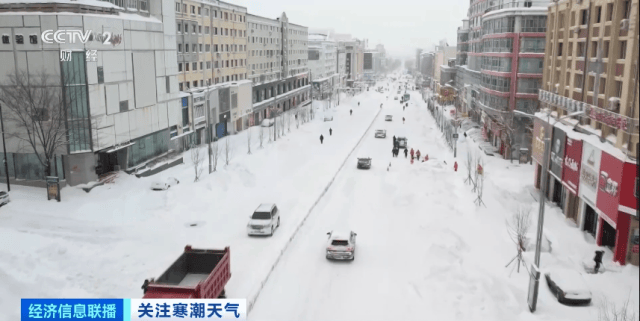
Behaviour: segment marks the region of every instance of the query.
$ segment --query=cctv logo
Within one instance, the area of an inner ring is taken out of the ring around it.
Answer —
[[[44,43],[50,44],[55,42],[61,44],[82,42],[80,43],[87,43],[92,37],[93,32],[90,30],[83,32],[79,30],[59,30],[55,32],[51,30],[47,30],[42,33],[41,38]],[[99,35],[100,40],[102,40],[105,45],[111,44],[111,38],[112,36],[110,32],[105,32]]]

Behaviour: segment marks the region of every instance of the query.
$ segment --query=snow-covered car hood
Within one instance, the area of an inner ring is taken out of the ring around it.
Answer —
[[[586,283],[584,279],[580,273],[576,271],[567,269],[554,269],[546,273],[550,278],[561,290],[567,294],[567,297],[576,298],[591,298],[591,292]]]
[[[249,225],[264,226],[269,225],[271,222],[271,220],[255,219],[250,219],[249,221]]]

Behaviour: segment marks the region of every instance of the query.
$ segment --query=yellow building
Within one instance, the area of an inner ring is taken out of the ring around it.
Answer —
[[[638,132],[636,126],[628,126],[626,130],[617,125],[621,122],[612,122],[607,119],[620,118],[637,124],[638,116],[638,84],[637,80],[638,66],[638,0],[594,0],[574,1],[565,0],[549,6],[547,36],[547,42],[544,65],[543,90],[567,98],[560,104],[543,104],[563,115],[569,113],[574,103],[585,103],[596,107],[594,113],[581,117],[581,124],[588,125],[600,133],[601,137],[634,158],[638,141]],[[616,117],[599,118],[595,116],[606,113]]]
[[[192,88],[227,82],[247,79],[247,41],[246,20],[247,8],[219,1],[198,1],[182,0],[175,2],[176,19],[177,48],[178,52],[179,88],[182,92]]]

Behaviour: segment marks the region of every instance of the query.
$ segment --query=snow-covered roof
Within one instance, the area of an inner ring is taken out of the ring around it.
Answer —
[[[334,240],[349,240],[350,238],[350,232],[346,231],[332,231],[331,234],[331,239]]]
[[[275,205],[276,204],[270,203],[263,203],[262,205],[261,203],[255,211],[258,212],[270,212],[271,210]]]
[[[83,13],[79,14],[86,17],[92,17],[110,19],[117,19],[133,21],[148,22],[157,23],[161,23],[161,21],[153,16],[147,17],[136,14],[130,13],[120,12],[117,14],[103,14]],[[5,12],[0,12],[0,16],[10,16],[54,16],[59,15],[61,16],[76,15],[79,13],[63,12],[54,12],[28,11],[9,11]]]
[[[105,1],[91,0],[73,0],[75,1],[67,0],[0,0],[0,4],[48,4],[53,3],[60,4],[81,5],[85,5],[98,7],[109,8],[121,8],[111,3]]]
[[[615,157],[624,162],[636,163],[628,157],[626,153],[609,143],[600,141],[600,136],[588,125],[582,126],[578,125],[583,131],[590,132],[589,134],[575,131],[573,129],[577,122],[575,119],[563,119],[556,122],[557,117],[553,116],[557,115],[554,111],[550,119],[550,123],[555,125],[553,126],[564,131],[569,138],[582,140],[614,157]],[[546,123],[547,121],[547,113],[543,112],[536,112],[535,116],[539,119]]]

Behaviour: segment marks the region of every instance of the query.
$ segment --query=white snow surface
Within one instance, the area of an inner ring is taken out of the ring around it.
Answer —
[[[630,306],[638,307],[639,269],[632,265],[621,267],[613,263],[611,250],[605,249],[605,273],[583,276],[594,297],[592,305],[578,308],[559,304],[542,279],[537,312],[530,313],[527,304],[528,275],[522,266],[519,273],[505,266],[517,253],[504,224],[519,206],[532,210],[530,232],[536,231],[538,207],[531,189],[535,178],[533,166],[484,155],[478,148],[482,136],[477,129],[468,130],[469,140],[460,135],[457,159],[452,155],[419,93],[415,91],[406,111],[386,93],[364,92],[356,97],[342,97],[340,106],[333,108],[334,122],[323,122],[323,103],[313,102],[318,111],[314,120],[297,128],[293,122],[287,134],[258,148],[258,126],[252,128],[252,154],[247,154],[247,131],[229,137],[234,151],[228,167],[222,158],[216,172],[207,175],[207,164],[201,181],[195,183],[189,152],[185,152],[184,163],[148,178],[120,174],[115,183],[97,187],[88,193],[73,187],[62,188],[62,202],[47,202],[43,189],[12,185],[12,202],[0,210],[0,321],[19,319],[20,297],[111,297],[140,298],[143,279],[161,275],[189,244],[196,248],[222,248],[230,245],[232,277],[226,288],[228,298],[258,298],[249,315],[250,320],[551,320],[598,320],[598,307],[604,298],[621,305],[630,295]],[[582,269],[583,261],[598,249],[592,237],[576,228],[554,205],[547,205],[544,231],[554,250],[541,255],[541,273],[553,268]],[[250,237],[245,234],[248,218],[261,203],[276,203],[282,220],[273,237]],[[357,232],[356,260],[349,262],[332,262],[325,260],[326,232],[334,230]],[[468,152],[484,156],[485,185],[483,200],[487,207],[476,207],[471,187],[464,183],[467,174],[464,160]],[[392,140],[374,138],[374,129],[386,129],[389,135],[407,134],[409,147],[429,155],[430,161],[411,163],[401,155],[391,158]],[[165,191],[150,191],[151,182],[175,176],[181,182]],[[373,157],[370,170],[356,170],[358,154]],[[406,118],[406,122],[384,122],[385,113]],[[533,252],[523,253],[528,267],[533,260]],[[458,161],[458,172],[453,172],[453,162]]]

